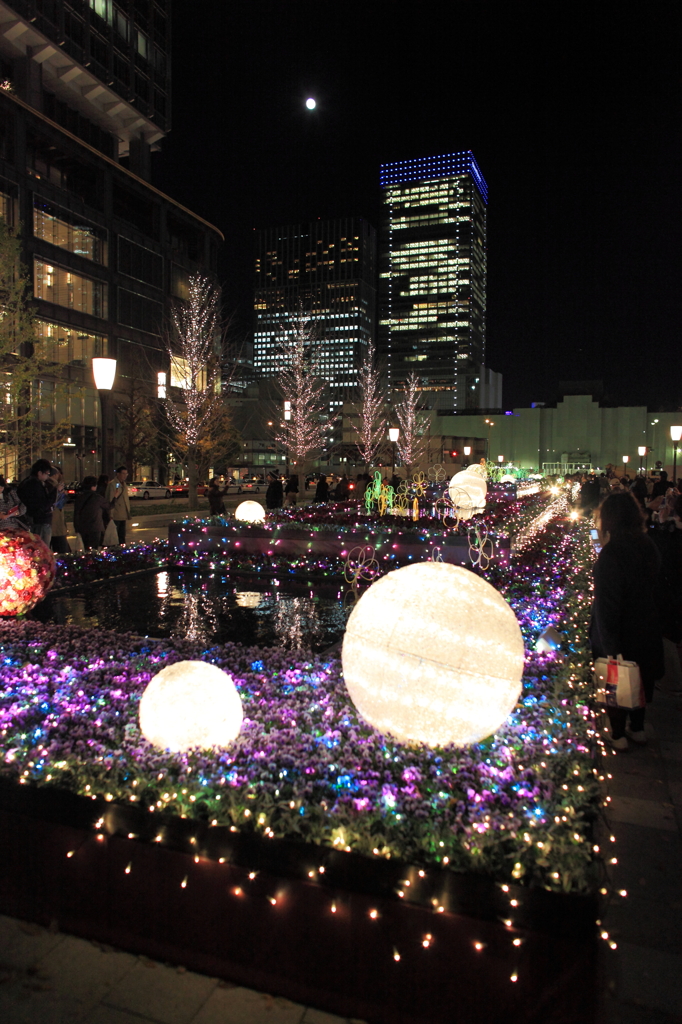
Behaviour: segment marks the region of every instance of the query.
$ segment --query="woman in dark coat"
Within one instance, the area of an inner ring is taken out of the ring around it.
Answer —
[[[75,498],[74,509],[74,528],[76,533],[80,533],[85,549],[101,546],[104,529],[110,518],[110,504],[102,495],[97,492],[97,479],[93,476],[88,476],[83,481]]]
[[[290,474],[287,481],[285,489],[285,505],[296,505],[299,492],[299,481],[298,474]]]
[[[634,496],[628,491],[609,495],[598,509],[599,527],[603,545],[594,569],[595,589],[590,634],[594,658],[622,655],[625,660],[634,661],[639,665],[647,703],[653,699],[654,683],[664,675],[664,659],[661,627],[655,599],[661,564],[661,558],[655,545],[645,532],[645,518]],[[644,728],[645,708],[628,709],[608,707],[612,745],[618,750],[627,750],[626,726],[629,718],[629,736],[636,743],[646,743]]]
[[[213,478],[210,483],[207,494],[209,505],[210,514],[216,516],[224,514],[226,510],[223,498],[224,492],[220,490],[219,482],[217,478]]]
[[[267,474],[268,485],[266,493],[266,508],[269,510],[275,510],[281,508],[283,504],[283,486],[282,481],[276,473],[271,472]]]
[[[325,502],[328,500],[329,490],[326,475],[320,472],[315,495],[315,502]]]

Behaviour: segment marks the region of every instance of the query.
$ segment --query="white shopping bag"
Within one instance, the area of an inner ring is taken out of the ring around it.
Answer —
[[[600,658],[595,661],[594,676],[597,702],[607,706],[631,709],[645,706],[645,698],[639,666],[634,662],[624,660],[619,654],[618,657]]]

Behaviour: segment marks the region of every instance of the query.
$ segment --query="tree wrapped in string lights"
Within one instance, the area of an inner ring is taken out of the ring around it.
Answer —
[[[358,436],[357,446],[360,457],[366,468],[374,464],[378,453],[385,440],[386,417],[384,396],[381,386],[381,375],[376,363],[376,355],[373,343],[371,341],[358,374],[358,389],[360,396],[360,404],[354,407],[358,418],[354,428]]]
[[[183,393],[183,405],[177,404],[169,396],[165,401],[165,409],[169,423],[176,435],[176,444],[187,457],[189,485],[189,509],[197,506],[197,466],[205,438],[213,433],[216,422],[224,416],[225,409],[220,388],[222,337],[220,318],[220,291],[212,282],[203,276],[196,274],[189,277],[189,296],[187,302],[177,302],[172,309],[170,330],[167,339],[166,348],[175,380]]]
[[[280,421],[275,436],[275,441],[284,448],[290,461],[300,463],[323,448],[325,440],[325,431],[321,416],[326,408],[324,400],[326,385],[321,376],[319,363],[320,347],[319,331],[316,323],[301,311],[289,318],[288,325],[283,328],[280,348],[281,368],[276,381],[283,401],[278,411]]]
[[[426,432],[426,418],[419,408],[419,379],[413,371],[406,380],[403,397],[396,405],[395,409],[400,427],[400,432],[397,442],[398,452],[401,460],[409,471],[412,465],[416,463],[425,452],[428,438]]]

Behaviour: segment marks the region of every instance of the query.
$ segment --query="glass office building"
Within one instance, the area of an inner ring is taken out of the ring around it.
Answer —
[[[380,272],[381,317],[380,326],[380,350],[387,360],[390,385],[398,389],[412,371],[417,373],[423,391],[451,391],[454,412],[479,406],[486,341],[486,282],[487,254],[486,237],[487,185],[472,153],[468,151],[381,165],[381,181],[385,212],[382,238]]]
[[[320,373],[329,384],[329,414],[332,440],[341,437],[340,415],[344,400],[357,381],[357,372],[374,332],[376,300],[375,274],[376,260],[376,231],[363,218],[342,218],[262,230],[256,232],[254,335],[254,363],[257,373],[264,377],[274,377],[282,367],[281,338],[291,315],[301,310],[318,324],[320,343]]]

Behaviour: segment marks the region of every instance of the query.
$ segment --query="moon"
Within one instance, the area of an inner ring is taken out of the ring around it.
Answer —
[[[305,104],[308,110],[313,110],[316,108],[317,104],[315,99],[311,97],[305,100]]]

